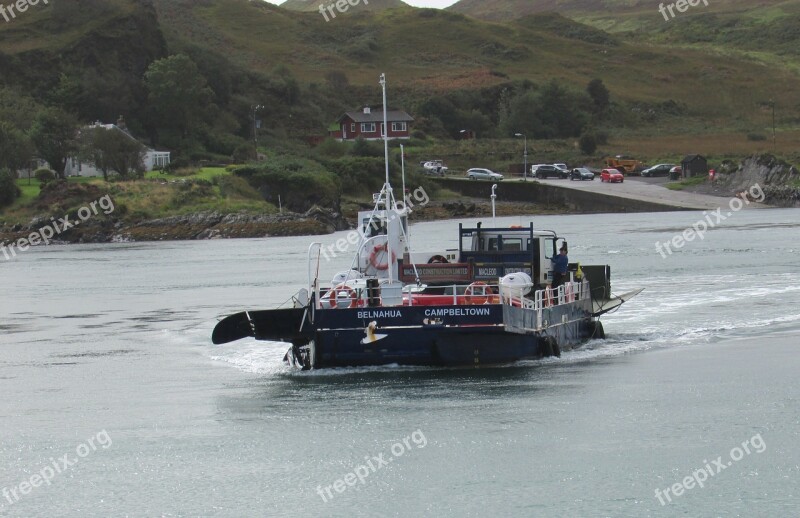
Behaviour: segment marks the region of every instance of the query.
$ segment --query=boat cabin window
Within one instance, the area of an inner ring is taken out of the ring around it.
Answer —
[[[387,231],[385,219],[376,217],[370,218],[363,220],[364,230],[364,235],[367,237],[371,237],[379,235],[386,235]]]
[[[551,259],[555,254],[555,238],[545,238],[544,243],[544,251],[546,259]]]

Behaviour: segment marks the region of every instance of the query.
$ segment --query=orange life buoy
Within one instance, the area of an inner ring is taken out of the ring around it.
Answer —
[[[494,295],[494,291],[485,283],[481,281],[477,281],[470,284],[465,291],[465,302],[468,304],[480,305],[485,304],[490,301],[490,296]],[[475,292],[480,290],[481,294],[476,296]]]
[[[349,300],[350,302],[347,308],[353,308],[357,306],[358,300],[358,295],[354,289],[344,284],[340,284],[327,293],[326,298],[330,304],[330,308],[334,309],[338,307],[339,295],[341,293],[347,293],[347,297],[341,300]]]
[[[543,306],[545,307],[549,307],[554,304],[553,303],[553,290],[549,285],[545,290],[543,301]]]
[[[369,260],[370,264],[377,270],[384,271],[388,269],[389,263],[377,263],[377,257],[380,252],[388,252],[388,242],[382,245],[378,245],[374,247],[370,255]],[[392,249],[391,256],[391,261],[394,262],[396,261],[396,254]]]

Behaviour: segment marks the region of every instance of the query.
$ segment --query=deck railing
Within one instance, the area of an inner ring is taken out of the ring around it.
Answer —
[[[547,288],[542,290],[538,290],[533,293],[533,298],[525,297],[521,288],[506,287],[500,286],[500,293],[503,303],[518,307],[534,310],[540,310],[547,307],[588,299],[591,295],[588,281],[584,280],[580,281],[569,281],[555,289]]]

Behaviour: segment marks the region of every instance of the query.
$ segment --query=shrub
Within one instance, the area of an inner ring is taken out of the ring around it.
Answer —
[[[290,157],[279,157],[262,164],[238,167],[233,173],[237,176],[243,178],[254,188],[258,190],[264,199],[277,205],[279,195],[283,206],[293,211],[304,212],[315,205],[339,211],[340,189],[340,181],[335,175],[325,170],[319,163],[305,159]]]
[[[245,179],[238,176],[229,175],[214,177],[220,189],[221,195],[225,197],[255,200],[262,200],[260,193],[251,186]]]
[[[50,182],[54,180],[56,176],[54,172],[46,168],[39,168],[34,172],[34,176],[40,183],[43,186]]]
[[[255,159],[255,150],[254,145],[247,143],[243,143],[236,147],[232,155],[233,160],[241,163],[250,161]]]
[[[332,138],[328,138],[316,147],[316,152],[321,156],[332,158],[338,158],[344,156],[347,151],[347,145]]]
[[[344,157],[339,159],[327,161],[324,165],[339,178],[343,191],[351,195],[368,195],[381,189],[385,179],[385,167],[383,158],[365,157]],[[397,170],[393,166],[391,170]]]
[[[766,140],[766,136],[762,134],[756,133],[750,133],[748,134],[747,135],[747,139],[750,141],[764,141]]]
[[[383,157],[384,153],[383,146],[375,142],[368,141],[359,137],[355,142],[351,150],[351,155],[359,157]]]
[[[21,191],[16,184],[15,177],[6,169],[0,169],[0,207],[5,207],[10,205],[21,195]]]

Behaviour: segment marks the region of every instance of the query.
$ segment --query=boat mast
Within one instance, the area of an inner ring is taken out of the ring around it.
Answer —
[[[383,134],[385,162],[385,183],[384,187],[385,195],[385,209],[388,218],[389,211],[396,211],[396,206],[393,195],[389,177],[389,154],[388,131],[388,118],[387,99],[386,80],[385,73],[382,73],[379,82],[382,87],[383,111]],[[393,282],[394,276],[394,266],[391,259],[392,249],[391,230],[391,226],[387,220],[387,244],[386,248],[388,269],[387,270],[389,282]]]

